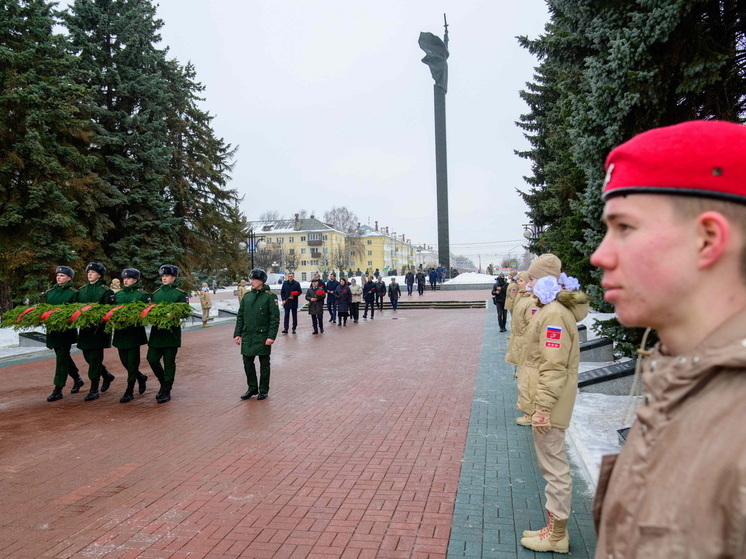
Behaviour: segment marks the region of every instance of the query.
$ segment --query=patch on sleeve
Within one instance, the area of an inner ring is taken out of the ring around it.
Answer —
[[[538,312],[539,308],[538,307],[534,307],[532,308],[531,309],[531,314],[532,316]]]
[[[562,327],[550,325],[548,325],[546,329],[545,338],[551,340],[561,340],[562,336]]]
[[[550,348],[556,349],[560,349],[562,344],[560,342],[546,341],[545,342],[545,347]]]

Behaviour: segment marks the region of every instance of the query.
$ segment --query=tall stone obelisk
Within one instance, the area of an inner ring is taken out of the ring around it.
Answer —
[[[421,61],[429,66],[434,82],[435,149],[436,157],[436,181],[438,232],[438,250],[440,265],[446,268],[448,277],[450,277],[450,253],[448,203],[447,160],[446,137],[446,123],[445,96],[447,92],[448,73],[447,60],[449,55],[448,46],[448,25],[444,14],[444,40],[431,33],[421,32],[419,38],[419,46],[427,54]]]

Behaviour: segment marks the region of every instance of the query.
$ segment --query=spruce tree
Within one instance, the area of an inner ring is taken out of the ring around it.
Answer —
[[[53,32],[55,21],[50,3],[43,0],[0,0],[0,114],[0,203],[0,309],[4,310],[26,299],[37,300],[39,293],[50,285],[55,265],[64,264],[78,269],[86,256],[96,251],[97,243],[107,225],[106,219],[94,223],[89,217],[97,212],[106,188],[91,171],[92,161],[85,153],[91,130],[84,111],[90,92],[70,78],[77,61],[66,52],[64,38]]]
[[[102,179],[115,188],[122,196],[105,209],[106,215],[117,227],[107,232],[104,242],[108,258],[115,270],[130,266],[139,268],[148,282],[156,277],[156,270],[162,263],[179,261],[184,251],[178,239],[180,220],[174,213],[174,202],[164,195],[169,166],[173,155],[166,119],[172,97],[169,93],[169,85],[162,71],[166,51],[157,48],[162,21],[155,17],[155,8],[149,0],[75,0],[63,17],[68,30],[70,50],[78,57],[80,68],[79,81],[94,90],[94,100],[91,111],[95,136],[90,151],[97,159],[96,170]]]

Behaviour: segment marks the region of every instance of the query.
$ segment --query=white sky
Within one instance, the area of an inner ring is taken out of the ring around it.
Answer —
[[[197,79],[206,86],[204,108],[215,116],[214,129],[229,143],[239,146],[232,184],[245,198],[241,208],[250,220],[267,210],[277,210],[286,218],[303,208],[320,216],[333,206],[347,206],[365,223],[387,226],[418,244],[437,245],[433,103],[433,81],[417,42],[420,30],[443,36],[443,13],[447,14],[449,26],[449,91],[446,98],[451,252],[481,259],[483,267],[509,253],[520,253],[526,208],[514,189],[526,189],[522,176],[530,174],[530,164],[512,153],[528,146],[515,122],[528,109],[517,94],[532,77],[536,60],[516,43],[515,35],[540,35],[548,18],[544,0],[499,1],[493,0],[273,0],[160,0],[157,14],[164,22],[163,43],[182,64],[191,61],[196,67]]]

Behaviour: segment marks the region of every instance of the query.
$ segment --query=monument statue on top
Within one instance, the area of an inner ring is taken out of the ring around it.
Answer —
[[[447,60],[449,56],[448,45],[448,24],[444,13],[444,40],[428,32],[421,32],[418,41],[420,48],[427,54],[421,61],[429,66],[434,82],[435,141],[436,147],[436,181],[437,203],[438,233],[438,252],[440,265],[446,268],[448,276],[450,278],[450,249],[448,215],[447,155],[446,142],[445,96],[448,84],[448,75]]]

